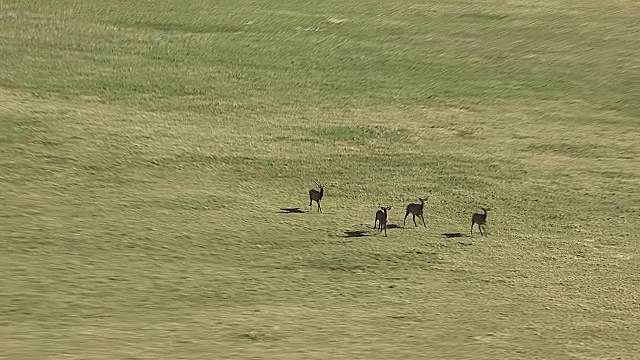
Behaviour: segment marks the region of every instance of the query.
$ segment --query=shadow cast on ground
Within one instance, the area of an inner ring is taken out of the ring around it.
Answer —
[[[296,213],[304,213],[305,211],[299,208],[280,208],[280,212],[279,213],[289,214]]]
[[[354,230],[350,231],[344,231],[345,237],[358,237],[371,236],[366,232],[368,231],[358,230]]]
[[[464,237],[468,237],[470,236],[457,232],[455,233],[443,233],[442,236],[448,238]]]

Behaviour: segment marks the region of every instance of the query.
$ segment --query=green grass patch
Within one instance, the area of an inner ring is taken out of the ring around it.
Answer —
[[[18,141],[22,137],[24,133],[24,129],[20,121],[16,119],[8,117],[3,117],[0,121],[0,144],[10,144]]]

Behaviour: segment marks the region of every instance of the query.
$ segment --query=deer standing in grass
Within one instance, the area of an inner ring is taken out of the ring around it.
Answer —
[[[376,213],[375,221],[374,222],[374,229],[377,228],[381,232],[384,228],[385,238],[387,235],[387,222],[388,216],[387,212],[391,209],[391,206],[383,207],[379,205],[380,209]],[[377,222],[377,227],[376,225]]]
[[[472,216],[471,235],[473,232],[473,228],[475,224],[478,224],[478,227],[481,234],[481,236],[485,236],[486,232],[486,228],[487,210],[489,210],[490,209],[481,208],[483,211],[483,213],[474,213]],[[483,229],[484,227],[484,231],[483,233]]]
[[[311,210],[312,206],[312,202],[314,201],[317,203],[319,212],[322,213],[320,202],[322,200],[324,191],[324,185],[322,185],[317,182],[316,183],[320,190],[310,189],[309,192],[309,197],[310,201],[309,206]]]
[[[414,224],[416,227],[418,226],[415,220],[417,215],[420,219],[421,219],[425,228],[426,228],[426,224],[424,219],[423,214],[424,203],[426,199],[418,198],[420,202],[420,204],[415,203],[411,203],[407,206],[405,216],[403,221],[403,225],[406,224],[406,219],[409,214],[412,214]]]

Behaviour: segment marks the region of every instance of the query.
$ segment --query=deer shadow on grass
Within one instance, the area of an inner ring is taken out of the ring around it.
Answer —
[[[459,233],[461,232],[454,232],[450,233],[445,233],[441,234],[443,237],[448,238],[467,238],[471,237],[470,235]],[[464,241],[458,241],[459,246],[460,245],[467,246],[472,245],[472,242],[467,243],[466,240],[462,240]]]
[[[345,236],[342,236],[346,238],[365,237],[371,236],[375,235],[371,233],[370,229],[363,230],[359,230],[357,229],[355,230],[347,230],[343,232]],[[397,229],[402,228],[396,224],[388,224],[387,227],[389,229]]]
[[[344,237],[348,238],[357,237],[362,237],[369,236],[371,235],[367,232],[369,231],[361,230],[347,230],[349,231],[344,231]]]
[[[446,238],[450,238],[465,237],[469,237],[468,235],[460,233],[461,232],[455,232],[451,233],[443,233],[442,236]]]
[[[286,214],[292,214],[305,213],[305,211],[300,208],[280,208],[280,209],[279,213]]]

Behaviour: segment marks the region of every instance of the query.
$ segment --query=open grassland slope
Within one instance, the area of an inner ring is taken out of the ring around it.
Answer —
[[[12,359],[81,358],[270,358],[275,359],[506,358],[636,358],[640,352],[639,246],[640,208],[640,9],[635,1],[292,1],[8,1],[0,2],[0,355]],[[426,228],[402,223],[406,204],[424,196]],[[489,206],[488,237],[469,235],[472,212]],[[326,184],[322,214],[308,210],[308,192],[316,181]],[[387,238],[373,230],[377,204],[391,205]]]

